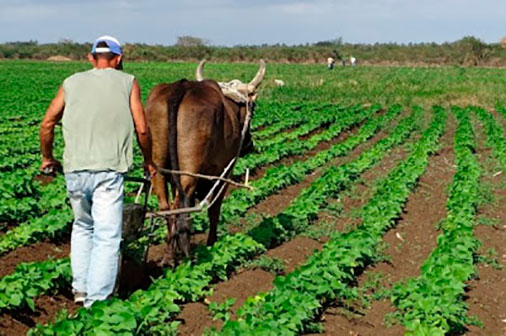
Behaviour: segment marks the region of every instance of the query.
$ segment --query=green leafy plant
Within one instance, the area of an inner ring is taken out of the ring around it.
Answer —
[[[260,256],[260,257],[249,262],[245,266],[245,268],[259,268],[267,272],[279,275],[285,273],[286,267],[284,262],[280,259],[271,257],[264,255]]]
[[[224,301],[225,302],[220,303],[216,302],[210,302],[208,306],[208,308],[212,316],[213,320],[221,320],[224,322],[228,321],[230,318],[230,312],[233,305],[235,304],[236,300],[235,298],[229,298]]]

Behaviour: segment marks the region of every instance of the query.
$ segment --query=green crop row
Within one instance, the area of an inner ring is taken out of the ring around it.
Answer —
[[[380,160],[388,149],[404,140],[415,128],[414,118],[419,117],[419,113],[415,113],[401,121],[389,137],[380,141],[354,161],[344,166],[352,165],[353,169],[345,169],[346,175],[338,175],[333,167],[327,171],[300,194],[285,211],[274,217],[267,218],[257,227],[248,232],[248,237],[240,233],[223,237],[211,248],[203,248],[213,253],[197,254],[197,263],[182,265],[173,270],[167,270],[164,277],[155,281],[147,291],[137,291],[132,295],[131,300],[123,301],[114,299],[96,304],[88,310],[81,309],[76,317],[62,320],[48,327],[39,326],[31,331],[31,335],[56,335],[97,334],[97,330],[102,334],[141,335],[166,334],[176,326],[168,321],[180,310],[175,302],[185,302],[202,298],[213,279],[224,278],[233,265],[237,265],[237,261],[245,258],[231,252],[229,247],[237,246],[242,248],[251,247],[248,251],[250,259],[264,249],[288,239],[307,227],[311,219],[315,218],[321,206],[331,197],[349,185],[364,171]],[[223,260],[222,253],[226,253],[227,264],[216,263]]]
[[[378,184],[375,194],[361,210],[362,224],[355,229],[343,234],[335,233],[321,251],[312,255],[303,266],[286,276],[275,278],[274,289],[247,300],[245,304],[238,312],[238,320],[224,323],[222,331],[211,333],[218,335],[295,335],[305,331],[309,321],[321,310],[324,304],[338,298],[353,295],[352,286],[356,273],[377,259],[378,249],[384,234],[393,226],[417,180],[426,169],[428,155],[433,152],[444,129],[447,114],[439,107],[435,112],[435,117],[428,129],[423,134],[421,138],[413,147],[412,153],[382,180]],[[349,170],[337,169],[338,174],[347,175],[360,167],[349,166]]]
[[[494,119],[492,115],[482,108],[477,108],[473,108],[474,113],[476,114],[484,126],[486,137],[486,143],[488,147],[492,148],[495,157],[499,164],[500,168],[504,171],[506,171],[506,143],[504,130]]]
[[[260,128],[267,128],[271,126],[275,126],[278,122],[286,118],[288,112],[292,104],[276,101],[259,101],[256,107],[254,112],[254,116],[251,122],[251,130],[256,131]]]
[[[328,141],[336,137],[341,132],[342,128],[341,124],[338,119],[337,121],[330,125],[329,128],[322,132],[312,136],[304,141],[290,141],[281,143],[277,143],[272,146],[267,148],[261,153],[249,154],[240,160],[235,167],[233,174],[235,176],[240,176],[246,173],[247,168],[254,169],[263,165],[275,162],[284,157],[292,155],[297,155],[302,154],[316,147],[320,143],[324,141]],[[352,107],[347,109],[347,113],[349,113],[355,109]],[[375,108],[380,108],[377,104]]]
[[[308,121],[308,117],[310,117],[312,113],[305,113],[305,105],[299,104],[284,104],[279,106],[276,110],[279,120],[275,124],[271,124],[270,126],[260,130],[253,131],[253,136],[255,140],[268,138],[274,136],[287,129],[295,127],[299,125]],[[312,110],[317,111],[317,110],[327,106],[327,104],[311,104]],[[257,118],[256,113],[254,118]]]
[[[33,298],[43,294],[47,294],[68,286],[72,278],[69,259],[65,258],[60,260],[49,260],[42,262],[26,263],[22,263],[18,265],[13,273],[0,279],[0,313],[8,310],[17,309],[27,306],[35,310]]]
[[[279,133],[272,137],[255,142],[255,152],[261,152],[279,143],[287,141],[292,141],[311,132],[338,120],[343,112],[344,108],[340,108],[335,106],[330,105],[330,106],[316,110],[314,109],[304,109],[298,112],[305,115],[306,115],[307,120],[294,130],[290,132],[285,132]],[[359,110],[359,105],[354,109]]]
[[[475,272],[473,260],[478,244],[473,235],[474,218],[479,197],[478,193],[481,169],[475,154],[475,143],[473,131],[469,118],[472,109],[465,109],[455,108],[454,112],[459,122],[454,141],[454,147],[458,168],[453,180],[447,204],[447,217],[440,225],[443,231],[437,238],[437,246],[432,252],[421,268],[421,275],[417,278],[408,280],[404,283],[396,285],[391,298],[398,309],[398,317],[405,327],[409,335],[436,335],[459,334],[465,331],[465,325],[472,322],[467,313],[467,308],[463,298],[466,288],[466,283]]]
[[[48,238],[62,237],[70,228],[70,224],[73,219],[73,214],[70,209],[66,208],[62,209],[53,209],[51,210],[43,216],[33,219],[26,223],[21,224],[10,230],[0,237],[0,254],[3,254],[16,248]]]
[[[502,106],[503,105],[498,105],[496,108],[498,112],[502,114],[505,118],[506,116],[506,107]]]
[[[3,195],[0,201],[0,222],[6,222],[17,223],[41,216],[43,214],[55,204],[54,196],[64,190],[63,179],[59,179],[54,183],[44,186],[39,182],[34,180],[34,176],[40,174],[39,167],[39,161],[40,155],[33,155],[19,154],[17,155],[9,155],[0,164],[3,167],[11,162],[15,162],[15,165],[4,171],[0,171],[0,191]],[[59,207],[63,205],[65,201],[62,197]],[[24,161],[28,166],[20,166]]]
[[[11,156],[13,155],[2,154],[2,162],[0,162],[0,172],[11,171],[19,169],[23,169],[32,165],[36,163],[40,160],[40,154],[28,154],[20,155]]]

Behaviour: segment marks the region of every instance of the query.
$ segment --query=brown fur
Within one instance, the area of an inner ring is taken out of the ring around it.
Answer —
[[[182,80],[171,84],[160,84],[153,89],[147,100],[146,113],[153,140],[153,160],[159,167],[217,176],[221,174],[226,166],[235,156],[239,148],[241,132],[246,112],[245,105],[236,103],[225,97],[216,82],[209,80],[199,82]],[[173,192],[173,202],[169,200],[166,176],[158,173],[153,180],[154,192],[158,197],[161,210],[193,206],[196,198],[204,198],[212,183],[185,175],[173,175],[170,181]],[[189,240],[190,236],[189,215],[179,215],[177,221],[169,222],[169,238],[179,234],[178,247],[185,255],[189,255]],[[211,225],[207,245],[213,244],[217,237],[217,228],[223,196],[207,211]],[[170,124],[171,108],[176,113],[177,121],[176,134],[171,133],[173,128]],[[248,136],[243,146],[251,144],[251,138]]]

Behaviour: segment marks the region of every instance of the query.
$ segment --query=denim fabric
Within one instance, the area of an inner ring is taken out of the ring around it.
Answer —
[[[71,264],[73,275],[73,281],[72,285],[75,292],[83,292],[87,294],[84,306],[89,307],[93,302],[106,299],[113,292],[118,271],[119,251],[121,239],[123,198],[123,173],[108,171],[99,172],[80,171],[65,174],[68,195],[75,217],[72,230],[71,241]]]

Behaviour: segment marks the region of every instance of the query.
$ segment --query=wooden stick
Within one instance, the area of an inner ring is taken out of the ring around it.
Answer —
[[[146,214],[146,218],[157,217],[162,217],[180,214],[198,212],[202,211],[202,206],[198,205],[200,206],[185,208],[177,209],[173,210],[169,210],[153,212],[149,212]]]
[[[194,177],[206,179],[211,180],[219,180],[233,185],[239,187],[246,188],[250,190],[254,190],[251,186],[238,183],[230,179],[225,178],[216,176],[213,176],[195,173],[174,170],[162,168],[158,168],[158,171],[164,174],[173,174],[186,175]]]
[[[244,185],[247,186],[249,186],[249,168],[246,169],[245,181]]]

